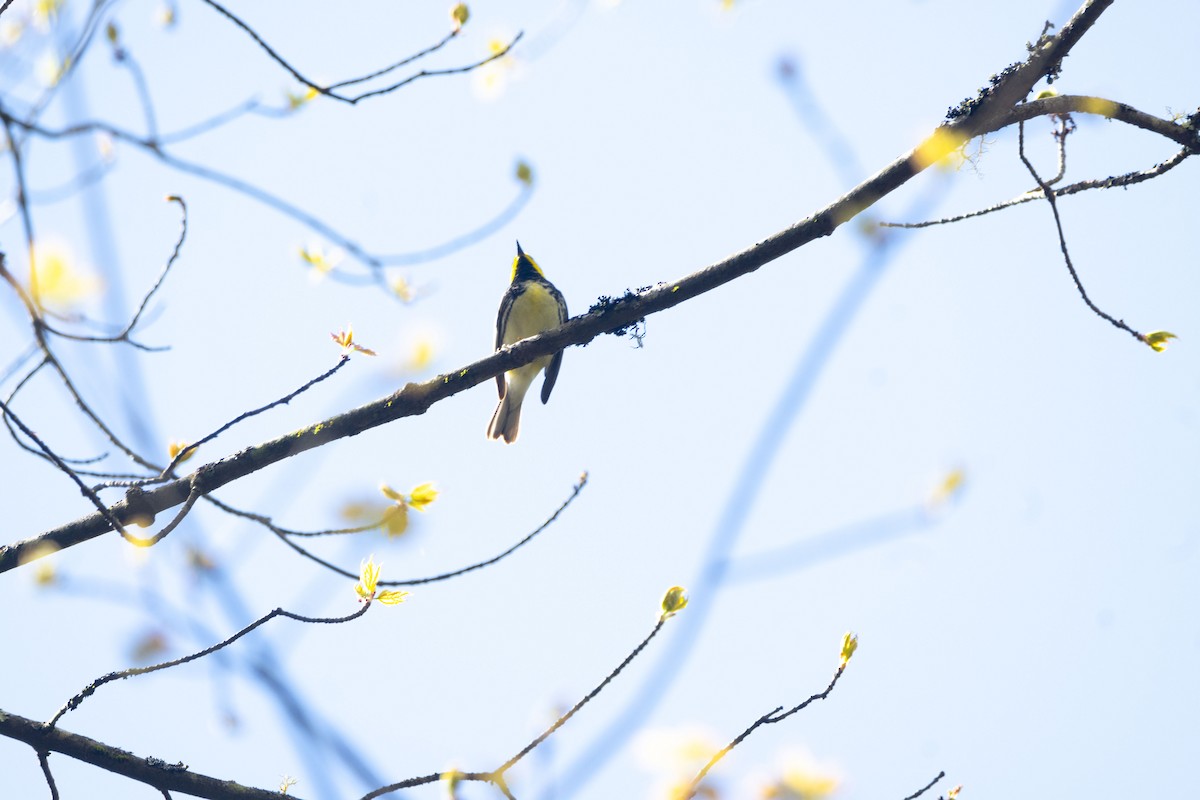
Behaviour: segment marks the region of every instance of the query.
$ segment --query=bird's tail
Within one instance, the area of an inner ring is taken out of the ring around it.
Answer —
[[[510,444],[516,441],[519,431],[520,415],[523,396],[517,392],[506,391],[505,395],[500,401],[488,427],[488,437],[492,439],[501,439]]]

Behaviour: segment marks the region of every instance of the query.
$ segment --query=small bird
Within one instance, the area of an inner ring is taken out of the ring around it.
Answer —
[[[497,349],[559,326],[568,319],[565,297],[546,278],[537,263],[523,251],[518,241],[510,286],[502,298],[497,319],[495,345]],[[538,373],[545,369],[541,393],[542,403],[547,402],[558,375],[562,360],[562,351],[545,356],[496,377],[500,401],[488,427],[488,437],[511,443],[516,440],[519,430],[521,405],[527,392]]]

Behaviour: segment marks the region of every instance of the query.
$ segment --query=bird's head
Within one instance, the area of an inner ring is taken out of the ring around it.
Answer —
[[[539,276],[544,278],[544,274],[541,269],[533,258],[525,253],[518,240],[517,245],[517,255],[513,264],[512,281],[525,280]]]

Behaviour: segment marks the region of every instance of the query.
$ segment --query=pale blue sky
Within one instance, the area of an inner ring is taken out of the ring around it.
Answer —
[[[652,628],[662,593],[674,583],[696,588],[711,543],[723,536],[742,577],[699,597],[623,675],[511,776],[516,797],[642,798],[659,780],[627,745],[594,760],[609,727],[636,703],[644,730],[700,728],[721,745],[775,705],[791,705],[826,686],[845,630],[858,632],[862,647],[833,696],[785,723],[758,731],[714,772],[723,788],[747,798],[785,752],[801,748],[843,780],[837,798],[903,798],[941,771],[972,800],[1038,795],[1105,798],[1192,788],[1198,744],[1200,465],[1200,283],[1194,263],[1196,164],[1144,185],[1060,201],[1073,258],[1094,301],[1140,330],[1169,329],[1182,337],[1160,356],[1089,313],[1070,282],[1044,202],[956,225],[895,234],[888,257],[874,260],[854,224],[724,288],[649,319],[643,348],[609,337],[568,351],[550,404],[530,403],[513,447],[484,439],[496,396],[490,382],[410,418],[260,472],[218,496],[302,530],[332,526],[344,501],[433,480],[442,494],[407,538],[390,544],[377,534],[315,543],[313,550],[351,570],[373,552],[388,577],[421,577],[492,556],[531,531],[565,499],[582,469],[591,483],[550,531],[504,562],[330,629],[276,620],[215,659],[105,687],[61,724],[117,746],[260,787],[294,775],[301,798],[357,797],[374,786],[295,743],[289,722],[244,665],[269,660],[384,782],[448,768],[495,768],[594,685]],[[87,198],[35,206],[35,225],[102,274],[118,268],[126,291],[97,315],[119,319],[156,275],[176,240],[178,213],[162,196],[187,198],[191,232],[140,339],[173,347],[160,355],[60,344],[59,351],[96,408],[141,448],[200,437],[245,410],[285,394],[337,361],[328,334],[349,322],[378,359],[357,358],[332,381],[225,434],[196,457],[209,461],[485,356],[518,237],[580,314],[599,296],[672,279],[718,260],[813,212],[917,143],[953,106],[1023,54],[1047,17],[1061,24],[1074,7],[1018,0],[997,13],[950,1],[833,4],[753,0],[723,14],[715,2],[521,3],[475,3],[464,34],[430,62],[444,68],[482,57],[489,37],[526,31],[498,95],[480,100],[472,76],[430,79],[354,107],[317,100],[286,119],[245,116],[172,152],[273,191],[379,255],[425,251],[488,222],[518,199],[517,160],[533,165],[535,186],[515,219],[449,256],[394,270],[422,290],[419,302],[402,306],[375,289],[309,280],[295,249],[325,239],[278,212],[118,144],[116,168]],[[56,556],[61,588],[35,588],[29,568],[0,576],[1,709],[44,719],[92,678],[131,665],[130,649],[147,631],[168,625],[171,657],[209,644],[275,607],[330,617],[356,609],[351,583],[296,557],[266,531],[203,508],[155,549],[137,554],[111,535]],[[281,69],[205,4],[182,2],[176,29],[155,25],[155,2],[112,3],[123,41],[145,71],[161,131],[175,131],[253,97],[275,106],[294,85]],[[1104,96],[1161,116],[1195,109],[1200,7],[1184,2],[1116,3],[1069,56],[1059,91]],[[362,1],[349,10],[296,0],[235,9],[308,74],[327,81],[368,72],[434,42],[446,32],[446,11]],[[1012,131],[992,136],[975,168],[922,175],[871,211],[878,218],[972,210],[1029,189]],[[3,439],[0,450],[7,542],[74,519],[90,509],[68,480]],[[145,130],[129,77],[99,42],[44,117],[50,127],[80,116]],[[1070,140],[1068,181],[1149,167],[1175,153],[1175,145],[1113,122],[1082,118]],[[105,450],[48,376],[40,376],[16,402],[24,420],[70,456]],[[777,77],[781,58],[798,65],[815,102],[862,164],[858,175],[824,151]],[[56,756],[52,761],[63,797],[144,797],[152,791]],[[60,184],[96,146],[90,139],[75,147],[37,142],[27,156],[33,189]],[[14,798],[48,796],[32,750],[0,740],[0,781]],[[6,367],[29,342],[19,306],[4,293],[0,361]],[[921,510],[935,485],[956,466],[967,474],[962,496],[931,518]],[[225,584],[196,583],[185,568],[188,547],[200,547],[223,567]],[[1049,122],[1027,129],[1039,169],[1054,172]],[[21,227],[13,216],[0,223],[0,247],[21,264]],[[419,341],[433,343],[434,362],[416,374],[401,371]],[[15,66],[39,55],[32,37],[0,57]],[[33,96],[6,65],[0,93]],[[464,798],[498,797],[489,786],[470,786]],[[406,795],[442,798],[444,786]],[[666,668],[671,685],[646,684]]]

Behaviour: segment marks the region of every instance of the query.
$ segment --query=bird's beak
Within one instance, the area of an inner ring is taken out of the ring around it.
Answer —
[[[518,240],[516,243],[517,247],[518,257],[522,257],[525,255]]]

